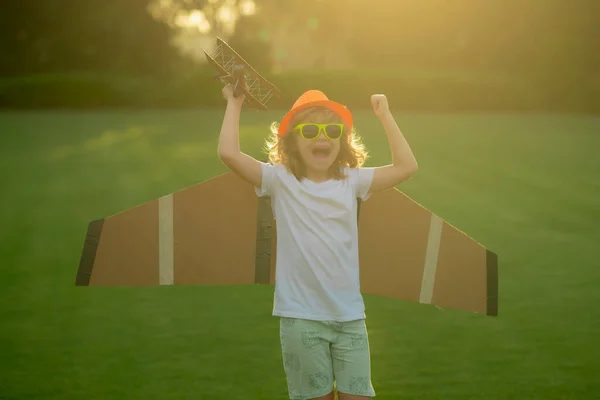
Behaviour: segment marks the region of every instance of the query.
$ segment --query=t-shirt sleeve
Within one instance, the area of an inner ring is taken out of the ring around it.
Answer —
[[[373,179],[375,168],[349,168],[348,173],[350,181],[354,189],[356,197],[364,201],[370,197],[369,189],[370,190]]]
[[[262,175],[260,187],[255,187],[255,191],[258,197],[272,196],[276,189],[278,182],[278,165],[261,162]]]

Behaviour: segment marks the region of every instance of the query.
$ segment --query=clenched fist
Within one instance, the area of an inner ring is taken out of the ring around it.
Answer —
[[[222,90],[223,98],[239,107],[241,107],[245,99],[245,95],[243,93],[236,97],[234,95],[233,85],[229,84],[227,84]]]
[[[381,94],[375,94],[371,96],[371,103],[374,111],[377,116],[381,118],[381,117],[386,115],[389,111],[389,107],[387,99],[385,95]]]

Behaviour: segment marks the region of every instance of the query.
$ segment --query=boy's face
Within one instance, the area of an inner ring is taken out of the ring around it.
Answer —
[[[328,174],[332,166],[336,161],[341,149],[341,141],[346,133],[340,117],[330,110],[317,107],[309,109],[300,112],[292,123],[294,137],[296,148],[309,176],[319,179],[329,179]],[[300,125],[305,127],[299,128]]]
[[[306,139],[299,131],[295,132],[297,148],[307,170],[317,174],[327,173],[337,158],[340,151],[340,138],[334,139],[329,139],[322,128],[315,139]],[[335,130],[340,128],[333,126],[327,129]],[[317,128],[314,127],[304,128],[308,130]],[[316,120],[315,123],[321,123]],[[305,135],[310,137],[310,135]]]

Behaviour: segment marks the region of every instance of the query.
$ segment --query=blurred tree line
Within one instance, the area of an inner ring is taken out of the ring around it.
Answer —
[[[177,50],[170,44],[171,30],[169,26],[154,19],[147,10],[149,0],[48,0],[44,1],[26,0],[2,0],[0,7],[0,46],[1,52],[0,73],[4,76],[43,73],[55,73],[91,71],[111,71],[138,74],[166,72],[178,59]]]
[[[272,79],[293,91],[312,78],[325,85],[332,76],[323,71],[323,59],[341,48],[357,74],[345,75],[358,85],[368,86],[369,79],[380,79],[374,71],[382,69],[387,80],[402,79],[402,70],[430,70],[429,91],[433,90],[447,71],[468,71],[479,76],[508,76],[536,87],[539,108],[556,108],[597,112],[600,108],[600,2],[596,0],[501,0],[254,0],[257,12],[238,16],[234,31],[227,31],[218,11],[225,6],[235,9],[243,0],[3,0],[0,4],[0,106],[61,104],[55,93],[62,92],[63,103],[70,103],[69,96],[82,91],[76,101],[97,104],[124,105],[142,97],[154,105],[209,105],[216,102],[215,85],[202,76],[213,77],[189,57],[184,56],[172,43],[177,32],[173,27],[179,11],[202,9],[213,34],[222,36],[251,63],[269,77],[280,56],[294,52],[294,45],[277,50],[283,31],[308,43],[314,61],[304,75],[296,71],[284,72]],[[152,102],[138,90],[149,87],[113,80],[108,86],[106,79],[110,76],[142,77],[154,85],[169,83],[172,97]],[[510,97],[511,89],[505,86],[503,94],[487,93],[485,85],[473,89],[481,97],[499,95]],[[116,101],[115,91],[131,90],[127,101]],[[451,85],[457,85],[462,78],[455,77]],[[190,83],[194,83],[197,93],[191,93]],[[402,90],[402,84],[390,85]],[[453,86],[453,94],[462,90]],[[90,74],[97,78],[90,84]]]

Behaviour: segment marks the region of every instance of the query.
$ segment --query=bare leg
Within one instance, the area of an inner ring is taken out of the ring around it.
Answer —
[[[368,400],[372,398],[365,396],[351,395],[338,392],[339,400]]]
[[[333,392],[329,393],[329,394],[318,398],[312,399],[310,400],[334,400],[334,394]]]

